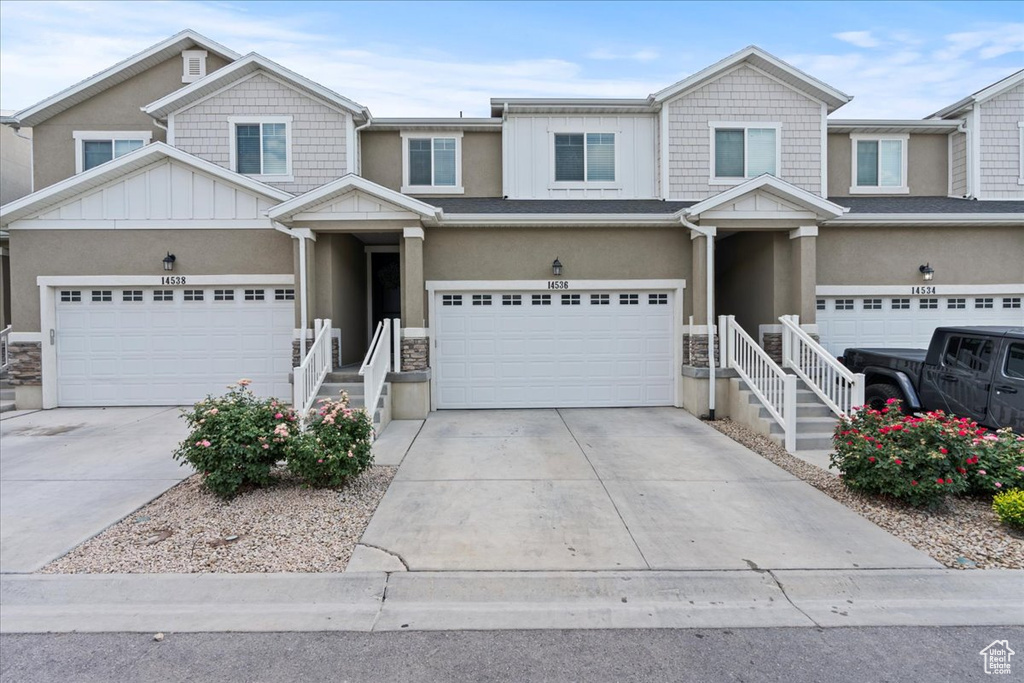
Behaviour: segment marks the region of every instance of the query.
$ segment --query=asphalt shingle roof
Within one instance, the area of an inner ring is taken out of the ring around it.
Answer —
[[[895,196],[891,197],[830,197],[829,200],[841,206],[850,208],[849,214],[892,213],[957,213],[974,214],[997,213],[1024,213],[1024,201],[1001,200],[983,201],[944,197],[918,197]]]

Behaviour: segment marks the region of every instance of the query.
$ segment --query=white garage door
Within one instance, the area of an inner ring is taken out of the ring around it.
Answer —
[[[978,295],[935,296],[850,296],[817,298],[817,322],[822,343],[833,355],[841,355],[847,347],[927,348],[935,327],[973,325],[1024,325],[1024,313],[1021,294],[984,294]]]
[[[252,379],[254,392],[266,396],[290,397],[289,375],[294,323],[294,290],[288,287],[223,286],[199,288],[103,288],[59,289],[56,293],[56,334],[59,406],[145,405],[180,405],[192,403],[208,394],[222,394],[227,386],[244,377]]]
[[[434,306],[435,360],[437,408],[589,407],[673,405],[674,393],[674,292],[609,291],[561,293],[511,292],[470,292],[437,294]]]

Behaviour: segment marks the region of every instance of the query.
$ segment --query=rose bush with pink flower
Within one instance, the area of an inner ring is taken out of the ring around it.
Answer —
[[[834,451],[830,461],[850,488],[871,493],[886,495],[917,505],[933,505],[949,494],[996,492],[1004,487],[1024,487],[1024,445],[1024,438],[1005,430],[990,432],[969,419],[950,416],[940,410],[918,415],[903,415],[898,399],[890,399],[885,408],[878,410],[863,408],[847,419],[840,420],[833,437]]]
[[[351,477],[357,476],[372,464],[373,458],[371,447],[373,433],[370,415],[365,409],[352,409],[347,395],[343,391],[338,399],[322,399],[309,415],[307,430],[290,440],[288,454],[288,469],[311,486],[336,488],[343,485]]]
[[[286,457],[288,441],[299,431],[292,412],[272,399],[260,399],[248,388],[252,381],[243,378],[223,396],[215,397],[209,396],[183,412],[192,433],[179,445],[174,454],[175,460],[186,462],[203,475],[204,484],[213,492],[223,497],[231,497],[244,488],[264,486],[270,483],[272,467]]]

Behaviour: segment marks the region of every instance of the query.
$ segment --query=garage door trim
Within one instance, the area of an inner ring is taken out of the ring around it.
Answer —
[[[164,273],[163,275],[121,276],[38,276],[37,281],[40,291],[40,318],[42,393],[42,407],[46,409],[58,407],[57,357],[55,340],[56,320],[56,299],[58,288],[104,286],[116,287],[127,286],[157,287],[170,285],[162,278],[169,277],[184,277],[183,281],[172,286],[189,285],[201,286],[224,285],[242,286],[251,285],[295,285],[295,276],[291,274],[278,274],[196,275]]]
[[[577,292],[630,290],[639,292],[668,290],[673,292],[673,357],[674,405],[682,408],[682,376],[679,370],[682,366],[683,294],[686,287],[686,279],[651,279],[579,280],[564,277],[550,280],[429,280],[424,283],[427,293],[427,313],[430,325],[434,326],[437,293],[449,291],[471,292],[504,291],[542,291],[560,294]],[[436,411],[438,404],[438,381],[431,381],[431,409]],[[432,349],[435,342],[433,327],[426,330],[432,341]],[[565,288],[559,288],[552,283],[566,283]]]

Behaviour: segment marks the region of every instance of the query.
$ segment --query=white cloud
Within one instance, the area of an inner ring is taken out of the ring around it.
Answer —
[[[945,36],[946,46],[937,51],[935,56],[942,60],[952,60],[960,58],[971,53],[976,53],[979,58],[986,60],[1015,52],[1024,52],[1024,23],[1008,23],[996,25],[989,25],[975,30],[953,33]]]
[[[660,56],[657,51],[650,49],[644,49],[633,52],[616,53],[606,48],[599,48],[587,54],[588,58],[596,60],[628,60],[645,62],[657,60]]]
[[[881,43],[868,31],[849,31],[833,34],[833,37],[861,48],[871,48],[876,47]]]

